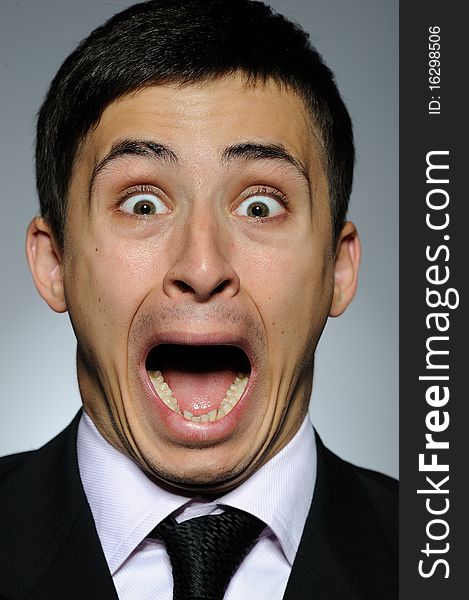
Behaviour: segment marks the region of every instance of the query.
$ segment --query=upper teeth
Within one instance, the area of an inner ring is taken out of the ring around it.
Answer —
[[[249,376],[243,373],[238,373],[233,382],[227,390],[218,410],[214,409],[196,416],[187,410],[181,411],[177,400],[168,384],[165,381],[161,371],[147,371],[154,387],[162,401],[173,411],[193,422],[212,422],[220,419],[231,411],[237,403],[242,395],[247,385]]]

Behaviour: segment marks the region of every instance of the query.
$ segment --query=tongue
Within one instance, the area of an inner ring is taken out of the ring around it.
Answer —
[[[167,368],[162,373],[165,380],[168,384],[178,402],[179,408],[183,411],[188,409],[195,417],[199,414],[206,413],[219,408],[222,400],[225,396],[228,388],[233,383],[236,376],[236,371],[228,368],[212,371],[190,372]]]

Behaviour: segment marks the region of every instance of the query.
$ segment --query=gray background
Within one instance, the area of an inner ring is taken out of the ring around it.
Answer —
[[[398,0],[275,0],[270,4],[310,31],[312,40],[336,75],[340,89],[354,120],[358,159],[350,216],[358,226],[364,248],[360,284],[356,299],[341,318],[330,319],[318,349],[311,409],[314,423],[326,444],[340,455],[356,463],[396,476],[398,471],[398,270]],[[1,172],[0,251],[0,455],[38,447],[67,425],[80,405],[74,366],[75,341],[67,316],[52,313],[35,292],[24,258],[24,235],[27,224],[37,211],[33,171],[34,117],[53,75],[67,54],[99,23],[133,2],[121,0],[0,0],[0,72],[1,100],[0,123]]]

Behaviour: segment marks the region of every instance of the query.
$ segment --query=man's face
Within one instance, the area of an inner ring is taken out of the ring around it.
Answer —
[[[217,490],[240,482],[280,449],[293,437],[306,413],[311,390],[313,353],[330,309],[334,285],[334,262],[327,182],[319,145],[302,99],[272,82],[248,87],[240,75],[194,86],[151,86],[111,104],[84,141],[71,180],[62,268],[66,300],[78,341],[78,375],[84,406],[104,436],[153,474],[182,487],[206,483]]]

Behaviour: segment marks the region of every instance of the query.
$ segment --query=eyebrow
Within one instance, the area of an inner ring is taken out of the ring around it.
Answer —
[[[91,198],[96,180],[100,173],[106,168],[108,164],[120,157],[125,156],[147,156],[151,158],[160,160],[171,164],[175,164],[179,163],[178,154],[163,144],[145,140],[123,140],[115,143],[105,157],[98,162],[93,169],[89,183],[89,198]]]
[[[164,144],[146,140],[124,140],[114,143],[110,150],[94,167],[90,178],[88,192],[89,199],[91,199],[97,177],[111,162],[123,156],[147,156],[173,165],[181,163],[177,153]],[[234,160],[272,160],[283,161],[293,166],[296,170],[307,182],[309,189],[311,189],[311,182],[308,171],[305,166],[280,144],[245,141],[231,145],[225,149],[222,155],[221,162],[225,164]]]
[[[294,167],[298,172],[307,182],[309,187],[311,187],[311,181],[308,171],[304,165],[298,160],[281,144],[268,144],[252,142],[247,141],[235,144],[225,149],[222,156],[222,162],[227,162],[238,159],[257,160],[280,160],[288,163]]]

